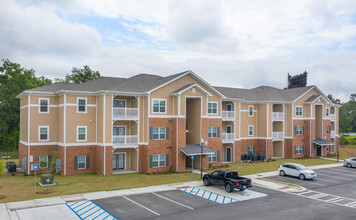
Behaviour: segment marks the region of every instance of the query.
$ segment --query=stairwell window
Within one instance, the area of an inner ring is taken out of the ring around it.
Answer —
[[[39,141],[48,141],[49,139],[49,126],[39,126]]]
[[[303,135],[304,133],[304,127],[302,126],[295,126],[295,135]]]
[[[80,113],[85,113],[87,112],[86,108],[87,98],[77,98],[77,112]]]
[[[301,106],[296,106],[295,111],[295,115],[298,116],[303,116],[303,107]]]
[[[211,138],[219,138],[220,136],[220,127],[208,127],[208,137]]]
[[[166,127],[152,127],[152,140],[165,140],[167,138],[166,135],[167,132]]]
[[[153,99],[152,102],[152,112],[155,113],[166,113],[166,100],[164,99]]]
[[[255,153],[255,146],[248,146],[248,153],[252,154]]]
[[[249,116],[253,116],[254,114],[254,106],[248,106],[248,114]]]
[[[295,154],[298,155],[305,153],[304,152],[304,145],[295,145]]]
[[[208,102],[208,114],[215,114],[215,116],[218,112],[217,113],[218,109],[217,111],[218,107],[218,103],[216,102]]]
[[[86,141],[87,139],[87,127],[85,126],[77,126],[77,141]]]
[[[217,153],[215,150],[214,153],[210,154],[208,154],[208,162],[217,162]]]
[[[40,104],[39,109],[39,113],[49,113],[49,99],[45,99],[41,98],[40,100],[39,98],[39,106]]]
[[[48,166],[48,156],[46,155],[40,155],[39,158],[39,167],[42,168],[47,168]]]
[[[248,136],[253,136],[254,134],[253,127],[254,129],[253,125],[249,125],[248,128]]]

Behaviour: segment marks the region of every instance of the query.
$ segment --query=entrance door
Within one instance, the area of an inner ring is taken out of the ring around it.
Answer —
[[[231,162],[231,151],[232,151],[231,147],[227,147],[226,150],[226,161]]]
[[[226,128],[226,133],[232,133],[232,126],[231,125],[227,125]]]
[[[232,111],[232,105],[231,104],[227,104],[226,107],[226,111]]]
[[[125,143],[125,137],[126,131],[126,127],[122,126],[115,126],[114,128],[113,126],[113,131],[114,143]]]
[[[318,145],[317,146],[317,156],[322,156],[322,146]]]
[[[123,153],[116,153],[118,154],[113,154],[113,170],[121,170],[125,169],[125,154]]]
[[[123,117],[127,116],[126,115],[126,108],[125,110],[126,105],[126,101],[124,100],[115,100],[114,98],[113,103],[113,107],[117,109],[115,109],[115,114],[118,114],[118,116]]]

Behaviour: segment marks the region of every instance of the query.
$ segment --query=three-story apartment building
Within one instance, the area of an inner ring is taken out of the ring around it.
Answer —
[[[94,172],[105,175],[126,172],[156,172],[172,170],[182,172],[192,165],[191,155],[195,155],[194,168],[201,168],[200,160],[204,169],[211,165],[220,165],[224,162],[239,162],[243,152],[264,153],[266,158],[283,157],[287,158],[324,156],[329,152],[335,152],[338,144],[338,105],[333,104],[315,85],[289,89],[281,89],[265,86],[249,89],[242,89],[212,86],[191,71],[187,71],[166,77],[154,75],[142,74],[127,78],[102,77],[83,84],[55,83],[25,91],[18,95],[20,102],[20,133],[19,154],[20,164],[26,173],[31,174],[31,164],[40,162],[41,168],[48,165],[49,155],[54,151],[58,152],[57,164],[62,175],[68,175]]]

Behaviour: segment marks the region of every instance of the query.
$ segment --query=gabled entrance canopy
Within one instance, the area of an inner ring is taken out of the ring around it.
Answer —
[[[318,138],[318,139],[313,140],[313,144],[314,143],[321,146],[325,146],[334,145],[334,143],[323,139]]]
[[[183,147],[180,149],[186,156],[197,155],[201,155],[201,146],[198,144],[189,144],[185,146],[187,147]],[[203,146],[203,155],[212,154],[215,152],[206,146]]]

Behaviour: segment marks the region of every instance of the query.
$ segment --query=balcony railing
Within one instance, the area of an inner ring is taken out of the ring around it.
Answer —
[[[222,120],[235,120],[235,111],[222,111]]]
[[[138,145],[138,136],[136,135],[114,135],[113,138],[113,145],[119,146],[123,146]]]
[[[284,137],[284,132],[272,132],[272,138],[275,139],[283,139]]]
[[[118,119],[124,120],[129,120],[127,119],[136,120],[138,119],[138,108],[129,108],[113,107],[113,119],[116,120],[120,120]]]
[[[284,119],[284,112],[272,112],[272,120],[275,121],[283,121]]]
[[[335,130],[331,130],[330,134],[331,136],[331,138],[335,138],[336,136],[336,131]]]
[[[229,142],[233,142],[235,140],[235,136],[234,133],[222,133],[222,139],[223,143]]]
[[[331,120],[334,121],[336,120],[336,115],[334,114],[330,114]]]

